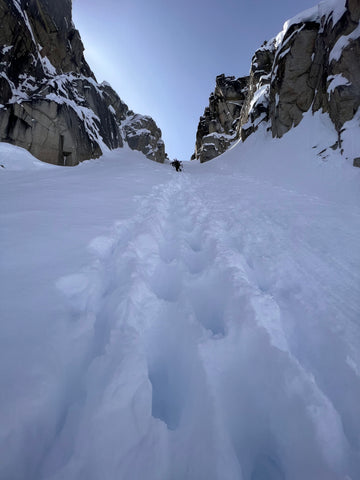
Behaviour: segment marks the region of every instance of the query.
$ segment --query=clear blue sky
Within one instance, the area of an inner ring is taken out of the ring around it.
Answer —
[[[162,131],[167,151],[170,157],[188,160],[193,152],[198,121],[208,103],[208,98],[215,85],[215,77],[219,74],[242,76],[248,74],[253,53],[262,43],[276,35],[286,20],[317,3],[311,0],[137,0],[73,0],[73,17],[75,25],[79,30],[85,47],[85,55],[99,82],[107,80],[134,112],[152,116]]]

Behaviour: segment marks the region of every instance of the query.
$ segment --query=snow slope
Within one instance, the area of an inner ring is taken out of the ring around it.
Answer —
[[[70,169],[50,166],[41,169],[31,156],[7,145],[0,145],[1,218],[0,361],[0,479],[55,480],[95,479],[168,480],[346,480],[360,478],[360,227],[360,170],[351,166],[355,136],[344,140],[344,156],[325,147],[335,142],[326,116],[309,117],[278,141],[262,130],[209,164],[186,163],[183,174],[176,173],[169,165],[154,164],[138,153],[123,149]]]

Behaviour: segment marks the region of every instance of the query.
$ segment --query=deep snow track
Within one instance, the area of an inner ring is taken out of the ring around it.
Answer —
[[[232,183],[212,176],[199,177],[185,173],[153,188],[150,194],[140,198],[136,215],[130,220],[116,223],[112,236],[95,238],[89,245],[95,259],[87,269],[57,280],[57,287],[68,297],[69,311],[74,320],[75,336],[81,354],[69,377],[61,420],[37,472],[37,478],[98,480],[106,470],[109,479],[213,480],[327,480],[359,477],[360,412],[359,335],[360,259],[355,254],[358,241],[349,225],[360,224],[359,214],[341,207],[243,177]]]

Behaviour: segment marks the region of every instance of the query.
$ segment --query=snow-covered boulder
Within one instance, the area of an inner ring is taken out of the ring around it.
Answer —
[[[98,84],[95,77],[83,55],[84,48],[79,34],[72,23],[71,0],[58,2],[15,0],[0,0],[0,22],[2,26],[0,30],[0,140],[25,148],[38,158],[46,162],[61,165],[75,165],[84,160],[99,157],[106,148],[112,149],[122,147],[124,143],[121,124],[134,114],[107,83]],[[153,144],[139,148],[132,144],[130,147],[144,152],[153,150]],[[162,162],[165,157],[164,148],[159,150],[156,160]],[[153,152],[147,157],[153,159]]]

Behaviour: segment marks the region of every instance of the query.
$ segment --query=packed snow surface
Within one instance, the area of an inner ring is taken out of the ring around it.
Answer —
[[[356,480],[360,478],[360,169],[352,167],[351,149],[357,150],[349,133],[343,156],[328,147],[337,139],[326,117],[308,117],[281,140],[274,140],[263,130],[208,164],[186,163],[182,174],[168,166],[154,163],[125,148],[70,169],[42,164],[20,149],[0,144],[1,219],[0,362],[0,480]]]

